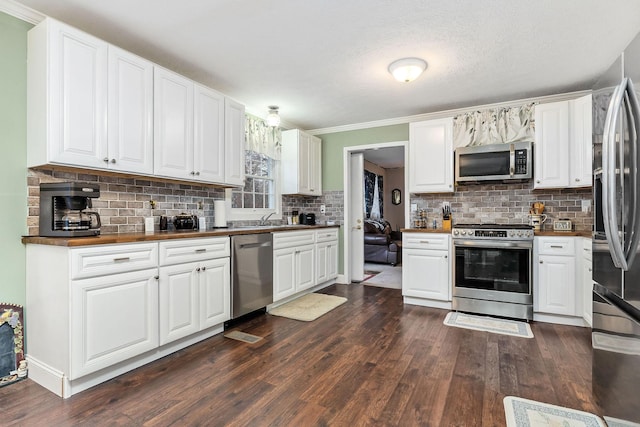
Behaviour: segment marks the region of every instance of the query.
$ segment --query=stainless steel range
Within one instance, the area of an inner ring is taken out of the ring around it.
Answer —
[[[452,231],[454,251],[453,300],[453,309],[461,311],[531,320],[533,315],[532,277],[533,227],[518,224],[456,224]]]

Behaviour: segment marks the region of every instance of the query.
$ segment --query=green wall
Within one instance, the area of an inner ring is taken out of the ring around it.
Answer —
[[[2,212],[0,217],[0,301],[25,305],[25,248],[21,241],[21,236],[27,233],[26,221],[27,213],[26,120],[26,76],[27,32],[33,25],[0,12],[0,154],[0,208]]]
[[[344,148],[361,145],[365,145],[388,142],[404,141],[408,141],[409,137],[409,124],[398,124],[389,126],[379,127],[357,130],[316,135],[322,139],[322,179],[323,191],[344,191],[343,172]],[[344,227],[341,226],[339,232],[339,248],[338,271],[344,274],[344,247],[343,243]]]
[[[322,161],[323,169],[322,174],[323,178],[323,191],[342,191],[344,188],[343,177],[343,164],[344,148],[353,146],[373,144],[387,142],[408,141],[409,137],[409,124],[395,125],[380,127],[318,135],[322,140]]]

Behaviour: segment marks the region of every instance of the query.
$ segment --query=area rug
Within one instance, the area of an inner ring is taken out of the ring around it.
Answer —
[[[506,396],[503,401],[505,409],[506,423],[507,427],[544,427],[548,426],[575,427],[607,427],[602,419],[595,415],[590,413],[553,405],[543,403],[511,396]]]
[[[380,273],[379,271],[365,270],[364,273],[364,277],[363,281],[366,281],[372,278]]]
[[[258,336],[243,332],[241,331],[235,330],[225,334],[224,333],[224,337],[252,344],[257,342],[263,339],[263,337]]]
[[[273,315],[303,321],[312,321],[318,318],[337,307],[346,302],[347,298],[331,295],[314,293],[310,293],[269,311]]]
[[[395,289],[402,289],[402,271],[401,267],[392,267],[386,269],[372,277],[364,280],[361,284],[372,286],[388,288]]]
[[[457,312],[449,312],[445,318],[444,325],[494,333],[529,338],[533,338],[533,334],[529,325],[525,322],[513,320],[495,318],[487,316],[480,316]]]

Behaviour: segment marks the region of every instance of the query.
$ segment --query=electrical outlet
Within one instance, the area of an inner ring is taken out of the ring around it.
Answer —
[[[412,203],[410,207],[411,212],[416,212],[417,210],[417,205],[416,203]]]
[[[326,210],[326,207],[323,203],[320,207],[320,211],[323,215],[324,214]]]
[[[581,201],[581,209],[583,213],[587,213],[590,211],[591,207],[591,201],[590,199],[586,199]]]

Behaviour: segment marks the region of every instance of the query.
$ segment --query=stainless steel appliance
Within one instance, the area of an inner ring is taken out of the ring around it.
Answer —
[[[316,223],[316,218],[314,213],[301,213],[299,216],[299,224],[308,225],[315,225]]]
[[[40,199],[39,232],[40,236],[57,237],[78,237],[99,235],[101,223],[99,213],[86,211],[87,208],[92,208],[92,199],[100,197],[99,185],[94,183],[61,182],[59,183],[40,183]]]
[[[231,237],[232,252],[231,257],[232,268],[231,287],[231,318],[234,319],[265,307],[273,302],[273,240],[271,232],[261,234],[235,235]]]
[[[180,214],[175,216],[173,220],[174,228],[177,230],[191,230],[198,229],[198,218],[197,216],[185,213]]]
[[[640,82],[640,35],[638,35],[611,67],[597,82],[593,89],[594,217],[594,230],[592,243],[593,257],[593,327],[592,332],[593,354],[593,373],[592,382],[594,395],[606,419],[613,418],[640,423],[640,397],[638,393],[640,381],[640,259],[638,255],[640,240],[640,184],[639,180],[640,150],[638,135],[640,131],[640,104],[634,82]]]
[[[510,224],[456,224],[452,231],[454,251],[453,292],[453,309],[461,311],[531,320],[533,315],[532,276],[533,229],[530,225]]]
[[[455,153],[455,176],[456,182],[466,182],[471,183],[481,181],[496,181],[526,180],[532,178],[532,142],[519,142],[518,143],[496,144],[456,148]]]

